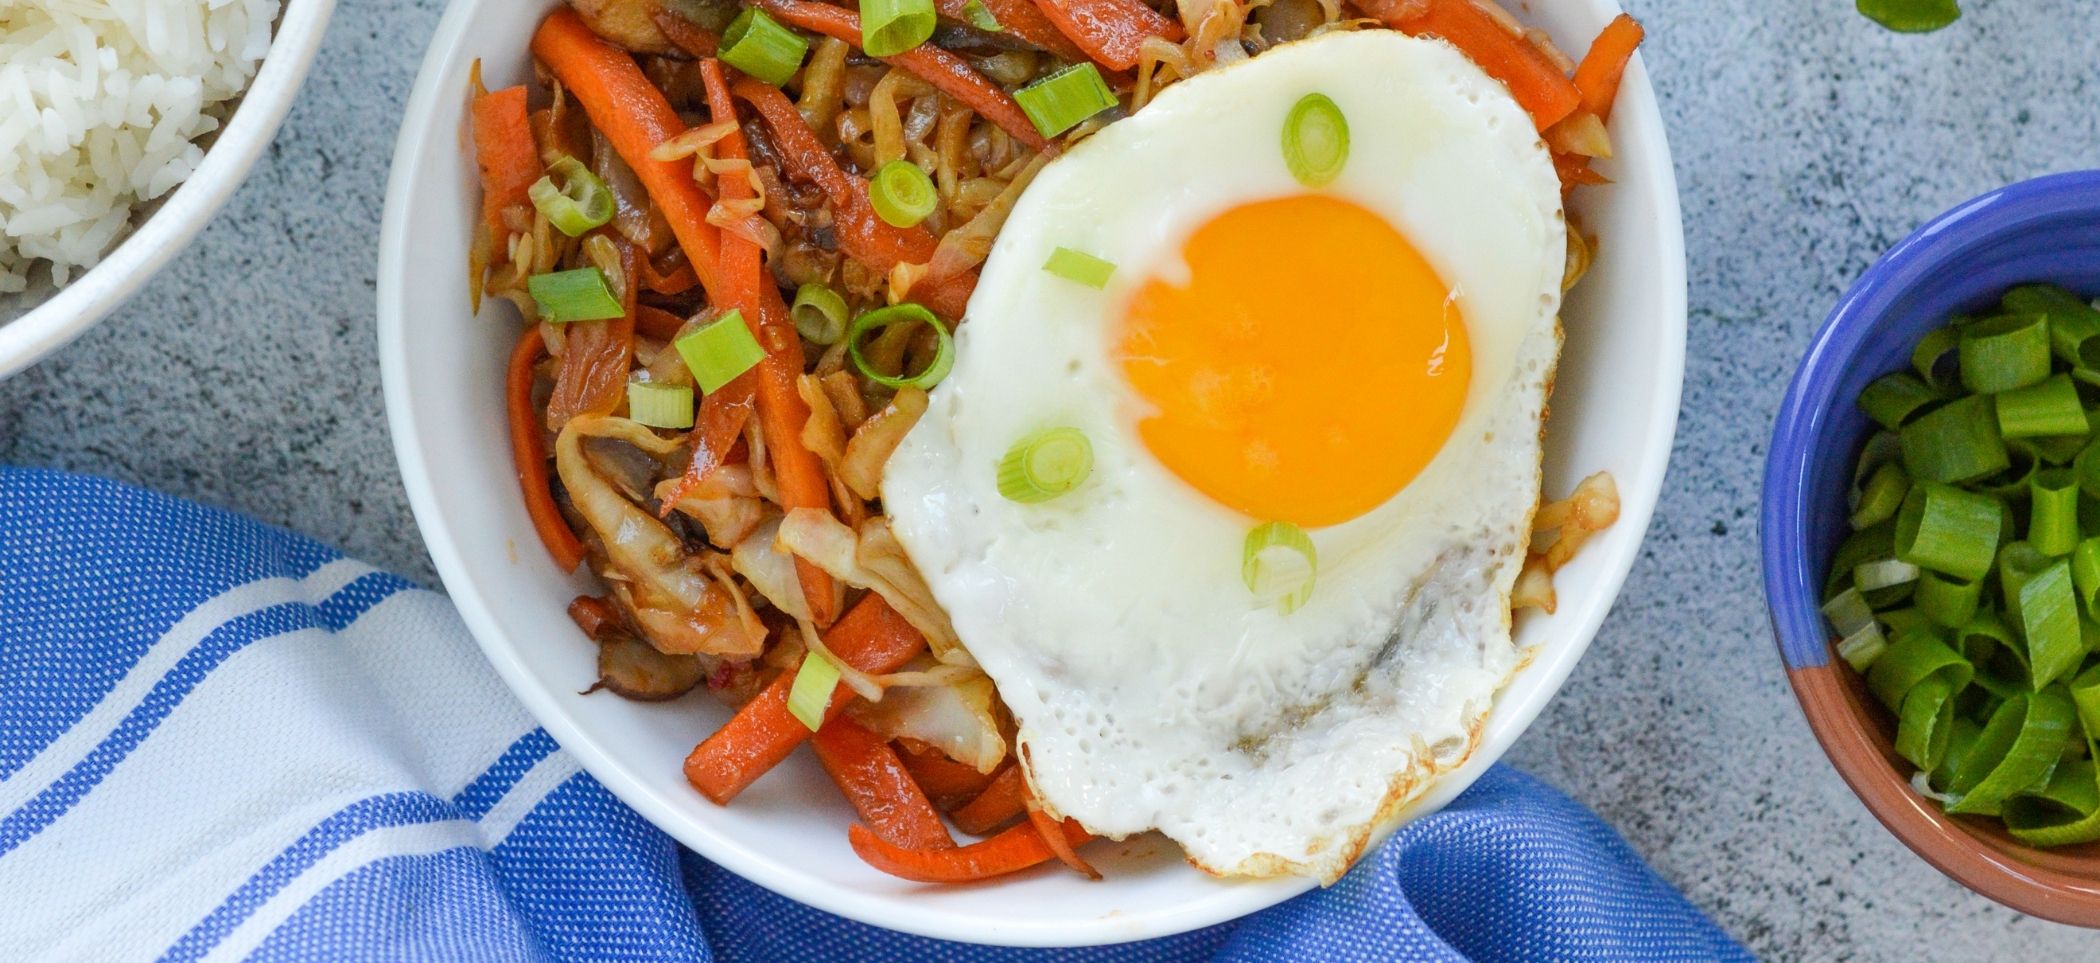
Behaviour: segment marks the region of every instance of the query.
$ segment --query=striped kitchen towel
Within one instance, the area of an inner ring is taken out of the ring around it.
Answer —
[[[1596,817],[1533,779],[1499,767],[1445,812],[1413,823],[1340,883],[1239,922],[1173,938],[1095,950],[1019,951],[940,943],[833,918],[746,883],[680,848],[593,782],[517,705],[485,664],[444,598],[285,531],[111,482],[50,472],[0,468],[0,924],[0,960],[264,959],[333,960],[1055,960],[1482,959],[1486,960],[1747,959],[1747,955],[1656,876]]]

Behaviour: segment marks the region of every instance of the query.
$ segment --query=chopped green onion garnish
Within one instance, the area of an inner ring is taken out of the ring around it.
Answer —
[[[615,200],[605,183],[574,157],[563,156],[549,168],[549,172],[527,190],[530,200],[555,228],[570,237],[578,237],[609,222],[615,214]]]
[[[714,321],[678,338],[673,344],[704,393],[712,394],[758,364],[766,354],[753,335],[739,311],[733,310]]]
[[[1242,576],[1247,588],[1262,602],[1275,604],[1283,614],[1290,614],[1309,601],[1315,586],[1317,571],[1317,551],[1310,537],[1298,526],[1285,522],[1268,522],[1250,531],[1243,545]]]
[[[1320,187],[1334,180],[1342,171],[1349,155],[1349,125],[1341,110],[1325,94],[1313,93],[1300,98],[1287,115],[1282,132],[1282,151],[1288,169],[1301,184],[1310,187]]]
[[[1105,288],[1115,269],[1113,263],[1076,250],[1060,246],[1055,248],[1043,266],[1043,270],[1061,278],[1098,289]]]
[[[1044,137],[1054,137],[1103,111],[1116,106],[1118,101],[1093,63],[1082,62],[1065,66],[1030,83],[1014,92],[1014,100]]]
[[[876,382],[893,388],[914,387],[924,390],[931,389],[950,372],[954,363],[954,347],[952,337],[944,326],[929,310],[915,303],[907,302],[867,312],[856,318],[846,334],[849,354],[855,366],[863,375]],[[911,376],[893,375],[876,370],[863,355],[862,342],[867,334],[896,325],[913,323],[928,325],[935,333],[938,341],[935,356],[920,373]]]
[[[808,42],[761,10],[751,6],[734,18],[721,37],[719,58],[742,72],[773,86],[779,86],[787,82],[799,67],[808,49]]]
[[[1985,478],[2011,465],[1999,428],[1995,407],[1988,396],[1972,395],[1949,403],[1911,420],[1900,432],[1905,468],[1914,480],[1955,483]]]
[[[1937,766],[1945,752],[1953,721],[1954,686],[1944,677],[1935,677],[1918,684],[1904,697],[1900,712],[1895,748],[1898,754],[1921,769],[1929,771]]]
[[[1914,686],[1928,678],[1943,674],[1959,688],[1968,684],[1974,673],[1973,666],[1930,631],[1910,630],[1897,635],[1867,675],[1868,689],[1890,711],[1900,710],[1902,699]]]
[[[932,179],[918,165],[907,160],[894,160],[878,168],[870,184],[869,196],[876,213],[886,223],[899,228],[915,227],[938,207],[939,196]]]
[[[2075,668],[2085,653],[2073,578],[2068,560],[2046,558],[2026,543],[2013,543],[2000,555],[1999,574],[2009,613],[2025,642],[2033,685],[2038,689]]]
[[[594,266],[570,270],[533,275],[527,281],[528,290],[538,308],[540,321],[556,323],[613,319],[625,316],[621,299],[612,292],[603,273]]]
[[[849,321],[848,308],[842,296],[822,283],[808,282],[799,287],[790,309],[793,322],[802,337],[816,344],[829,346],[838,342],[844,335]]]
[[[2004,392],[1994,397],[2002,436],[2006,438],[2083,435],[2089,431],[2088,419],[2081,405],[2076,386],[2069,373],[2059,373],[2033,385]]]
[[[1002,496],[1015,502],[1034,503],[1048,500],[1073,490],[1089,475],[1092,465],[1092,447],[1086,436],[1076,428],[1057,427],[1036,432],[1015,443],[1006,453],[998,466],[997,487]]]
[[[1924,381],[1938,391],[1948,392],[1960,387],[1958,367],[1956,360],[1960,337],[1956,328],[1950,322],[1950,326],[1935,329],[1925,335],[1913,350],[1912,359],[1913,367]]]
[[[1921,569],[1917,565],[1898,559],[1882,559],[1862,564],[1854,569],[1854,578],[1857,589],[1865,594],[1914,582],[1920,577]]]
[[[1907,372],[1895,372],[1872,381],[1861,393],[1858,404],[1862,411],[1875,421],[1891,431],[1900,429],[1911,417],[1930,405],[1943,399],[1941,395],[1914,374]]]
[[[2054,557],[2068,556],[2078,544],[2080,534],[2077,513],[2080,490],[2074,473],[2070,469],[2054,468],[2037,472],[2030,483],[2030,519],[2027,536],[2027,542],[2044,555]]]
[[[691,386],[651,382],[631,381],[628,385],[629,419],[649,427],[669,429],[688,429],[694,425],[694,395]]]
[[[821,653],[811,651],[806,653],[803,661],[798,669],[787,699],[789,712],[813,732],[822,728],[828,707],[841,676],[839,668]]]
[[[1937,483],[1926,482],[1913,486],[1896,518],[1895,556],[1910,563],[1967,580],[1980,579],[1989,572],[1997,551],[2003,505],[1992,497]]]
[[[1892,31],[1911,33],[1931,32],[1946,27],[1959,19],[1961,13],[1957,0],[1857,0],[1856,5],[1858,12]]]
[[[2009,290],[2002,298],[2002,306],[2010,314],[2046,315],[2053,349],[2058,357],[2073,367],[2099,367],[2100,365],[2100,313],[2073,294],[2052,285],[2026,285]]]
[[[2082,540],[2073,551],[2071,558],[2075,589],[2087,618],[2100,620],[2100,535]]]
[[[890,57],[909,51],[931,38],[937,22],[937,16],[933,0],[866,0],[861,4],[862,32],[862,49],[871,57]]]
[[[1860,490],[1849,522],[1855,530],[1871,527],[1895,516],[1910,488],[1911,480],[1899,463],[1892,461],[1877,467]]]
[[[1852,634],[1844,637],[1837,645],[1837,654],[1857,672],[1865,673],[1887,648],[1886,639],[1878,624],[1870,622]]]
[[[2075,705],[2062,687],[2052,687],[2008,699],[1992,716],[1981,742],[1992,742],[1992,728],[2011,729],[2012,738],[2001,754],[1986,754],[1983,759],[1996,761],[1975,785],[1947,808],[1950,813],[1997,814],[2003,801],[2024,789],[2044,781],[2061,756],[2063,745],[2077,723]]]
[[[1868,626],[1877,623],[1872,610],[1858,589],[1849,589],[1827,602],[1821,610],[1840,637],[1849,636]]]
[[[1981,600],[1983,584],[1982,580],[1967,580],[1928,571],[1920,574],[1916,581],[1914,596],[1917,611],[1936,624],[1950,629],[1963,627],[1975,617]]]
[[[980,30],[990,32],[1003,32],[1003,26],[980,0],[967,0],[963,8],[964,17],[972,26]]]
[[[1977,322],[1960,330],[1958,353],[1962,384],[1967,390],[1981,394],[2007,391],[2037,383],[2048,377],[2051,367],[2051,345],[2045,315],[2006,315]]]

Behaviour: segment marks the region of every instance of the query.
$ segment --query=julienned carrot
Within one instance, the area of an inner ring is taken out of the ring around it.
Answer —
[[[926,883],[961,883],[987,879],[1016,872],[1051,860],[1056,855],[1041,833],[1031,824],[1021,823],[994,837],[965,847],[941,849],[909,849],[889,844],[865,827],[855,823],[848,827],[849,842],[856,853],[871,866],[896,877]],[[1069,821],[1058,828],[1068,845],[1077,846],[1091,838]]]
[[[896,742],[897,753],[912,777],[939,809],[951,809],[976,797],[990,782],[992,774],[980,773],[975,767],[952,760],[940,750],[909,739],[901,739]]]
[[[1016,763],[1008,762],[977,797],[950,814],[958,829],[973,835],[986,835],[1026,813],[1027,789],[1022,772]]]
[[[1060,821],[1031,806],[1028,811],[1029,822],[1061,862],[1090,879],[1099,880],[1102,875],[1077,854],[1075,846],[1067,837],[1067,829],[1078,829],[1077,823],[1070,820]],[[1083,839],[1085,835],[1081,830],[1080,834]]]
[[[899,55],[882,58],[884,62],[907,71],[969,107],[1019,141],[1038,151],[1050,145],[1007,93],[980,74],[965,59],[931,44],[922,44]],[[759,4],[787,24],[829,36],[857,47],[861,44],[861,25],[858,13],[834,5],[803,0],[758,0]]]
[[[557,77],[640,180],[658,209],[664,214],[704,289],[713,297],[719,285],[720,231],[704,219],[713,202],[694,179],[690,160],[658,161],[649,156],[657,146],[687,129],[662,93],[648,80],[628,53],[598,38],[573,10],[563,6],[544,20],[533,37],[531,50]]]
[[[1576,68],[1572,81],[1580,94],[1582,106],[1603,120],[1608,120],[1626,67],[1644,37],[1643,27],[1629,15],[1621,13],[1604,28]]]
[[[585,549],[566,521],[554,501],[548,467],[548,455],[541,421],[533,405],[534,367],[545,352],[539,325],[528,326],[510,356],[506,379],[506,404],[515,468],[528,513],[535,529],[561,572],[572,572],[584,559]]]
[[[756,406],[756,387],[758,376],[755,371],[748,371],[704,398],[699,406],[694,429],[687,435],[693,451],[684,473],[671,489],[661,497],[660,515],[668,516],[680,499],[717,467],[724,464],[743,432]]]
[[[677,268],[669,274],[660,273],[653,259],[645,259],[642,272],[642,283],[645,288],[657,294],[671,296],[682,294],[689,290],[699,282],[690,264],[681,260]]]
[[[1185,37],[1179,23],[1160,14],[1138,0],[1034,0],[1038,9],[1058,30],[1097,62],[1114,70],[1128,70],[1137,64],[1142,45],[1148,37],[1158,36],[1177,44]]]
[[[909,849],[953,848],[955,844],[927,796],[913,780],[896,753],[882,739],[843,716],[831,720],[811,738],[811,746],[824,768],[855,808],[863,822],[887,843]]]
[[[684,325],[686,320],[669,311],[646,305],[639,305],[635,317],[635,332],[659,341],[672,341]]]
[[[569,323],[553,390],[548,399],[546,418],[549,430],[558,432],[571,418],[584,414],[611,414],[624,402],[633,354],[634,333],[640,256],[636,247],[622,239],[613,241],[620,254],[625,314],[615,319]]]
[[[721,240],[721,304],[739,309],[766,352],[755,371],[757,406],[783,509],[811,508],[831,511],[830,487],[821,462],[802,440],[802,432],[811,412],[797,387],[805,363],[801,342],[769,272],[764,268],[760,246],[739,234],[725,234]],[[794,563],[811,617],[821,627],[837,618],[834,582],[828,572],[798,556]],[[735,121],[736,111],[720,60],[702,59],[700,71],[712,115],[716,121]],[[755,196],[748,176],[724,175],[717,183],[727,201],[740,201]],[[715,143],[717,157],[727,160],[745,159],[745,142],[739,127]]]
[[[1581,155],[1556,153],[1551,158],[1562,185],[1564,196],[1578,186],[1610,183],[1609,179],[1590,167],[1590,159]]]
[[[697,790],[718,804],[725,804],[787,756],[812,733],[787,710],[787,699],[796,671],[784,671],[725,724],[696,747],[684,763],[684,775]],[[823,635],[824,645],[840,660],[860,671],[877,674],[895,671],[925,647],[924,638],[876,594],[867,594]],[[834,718],[851,698],[851,690],[842,682],[835,689],[825,718]]]
[[[1384,22],[1411,35],[1432,35],[1450,42],[1489,74],[1505,84],[1519,104],[1531,115],[1538,130],[1544,131],[1578,109],[1582,99],[1575,86],[1545,54],[1525,39],[1512,35],[1469,0],[1430,0],[1420,15],[1391,17]],[[1411,11],[1411,4],[1375,4],[1395,12]]]
[[[542,175],[542,167],[530,126],[526,87],[517,86],[475,96],[470,106],[477,161],[482,183],[484,216],[492,232],[499,240],[509,233],[502,220],[502,211],[510,206],[529,203],[529,189]]]
[[[777,88],[748,77],[738,80],[732,88],[736,96],[752,104],[771,132],[787,168],[800,179],[811,182],[824,191],[832,205],[840,244],[849,256],[886,272],[899,263],[929,264],[938,243],[924,228],[898,229],[880,220],[875,214],[865,181],[841,168],[785,94]],[[930,282],[911,289],[907,297],[950,319],[961,318],[977,279],[975,271],[962,271],[938,283]]]
[[[1069,61],[1088,60],[1087,55],[1062,34],[1031,0],[981,0],[982,6],[999,24],[1002,31],[1022,41],[1040,48],[1058,58]],[[938,0],[936,9],[943,17],[969,24],[972,19],[967,7],[971,0]]]

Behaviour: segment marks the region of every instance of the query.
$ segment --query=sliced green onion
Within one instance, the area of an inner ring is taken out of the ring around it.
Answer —
[[[952,336],[931,311],[915,303],[907,302],[867,312],[855,319],[846,335],[849,354],[856,368],[865,376],[876,382],[893,388],[912,387],[928,390],[940,382],[953,367],[955,354]],[[911,376],[891,375],[874,368],[863,355],[862,342],[868,333],[896,325],[913,323],[924,324],[935,332],[938,341],[935,356],[921,373]]]
[[[2081,434],[2024,438],[2008,443],[2009,451],[2016,446],[2026,448],[2038,462],[2059,466],[2071,464],[2088,442],[2089,436]],[[2092,416],[2089,412],[2086,416],[2089,424]]]
[[[1099,113],[1116,106],[1118,101],[1093,63],[1081,62],[1062,67],[1014,91],[1014,100],[1043,137],[1055,137]]]
[[[2074,472],[2068,469],[2054,468],[2037,472],[2031,483],[2030,519],[2027,542],[2044,555],[2055,557],[2069,555],[2079,542],[2080,534],[2077,513],[2078,509],[2079,489]]]
[[[865,0],[861,5],[862,49],[871,57],[890,57],[910,51],[931,38],[938,22],[933,0]]]
[[[2065,761],[2058,767],[2041,793],[2016,795],[2002,806],[2002,816],[2008,831],[2014,838],[2033,846],[2049,847],[2091,842],[2100,838],[2100,775],[2091,759]]]
[[[2009,502],[2025,501],[2031,493],[2032,483],[2040,468],[2040,459],[2023,443],[2007,446],[2009,467],[1984,479],[1970,482],[1970,487],[1979,492]]]
[[[830,346],[837,343],[845,334],[849,320],[848,306],[842,296],[822,283],[808,282],[799,287],[790,309],[792,319],[800,335],[815,344]]]
[[[993,14],[988,10],[980,0],[967,0],[963,8],[964,19],[977,29],[988,32],[1003,32],[1003,27]]]
[[[1322,187],[1337,178],[1346,164],[1349,152],[1349,126],[1343,112],[1325,94],[1311,93],[1300,98],[1286,117],[1282,133],[1282,151],[1288,169],[1301,184],[1310,187]]]
[[[1043,270],[1063,279],[1098,289],[1104,289],[1116,268],[1113,263],[1076,250],[1060,246],[1055,248],[1043,266]]]
[[[1837,643],[1836,653],[1856,672],[1865,674],[1887,649],[1886,637],[1877,624],[1871,622]]]
[[[1912,365],[1923,381],[1936,390],[1944,393],[1952,391],[1960,386],[1958,366],[1956,359],[1960,336],[1952,324],[1946,327],[1934,329],[1921,338],[1912,353]]]
[[[1895,517],[1911,487],[1910,479],[1898,462],[1888,462],[1878,467],[1860,490],[1849,523],[1854,530],[1866,528]]]
[[[2032,684],[2038,689],[2075,669],[2086,653],[2074,584],[2068,560],[2044,558],[2024,543],[2009,545],[2000,563],[2000,579],[2007,605],[2025,643]]]
[[[652,382],[630,381],[627,387],[629,419],[649,427],[669,429],[688,429],[694,425],[694,394],[691,386]]]
[[[2059,373],[2030,386],[2005,392],[1996,396],[1995,403],[2002,436],[2009,439],[2051,436],[2084,435],[2089,431],[2089,424],[2081,404],[2075,384],[2068,373]]]
[[[1968,718],[1958,715],[1952,726],[1948,744],[1940,765],[1930,774],[1927,786],[1944,792],[1949,778],[1953,772],[1965,766],[1981,736],[1983,726]]]
[[[1933,572],[1922,572],[1918,578],[1914,594],[1916,609],[1936,624],[1952,629],[1964,627],[1976,616],[1982,596],[1983,583],[1982,579],[1966,580]]]
[[[1900,710],[1903,699],[1915,686],[1929,678],[1943,674],[1956,690],[1967,685],[1973,677],[1974,670],[1970,663],[1932,633],[1912,631],[1897,636],[1867,674],[1868,689],[1881,703],[1892,711]]]
[[[1250,531],[1243,545],[1242,576],[1247,588],[1260,600],[1274,604],[1287,616],[1310,600],[1317,576],[1317,551],[1310,537],[1298,526],[1285,522],[1268,522]]]
[[[622,317],[625,312],[621,299],[612,292],[603,273],[595,266],[533,275],[528,278],[528,290],[538,308],[541,321],[552,323],[604,320]]]
[[[549,168],[549,174],[536,181],[528,190],[529,199],[550,224],[567,236],[578,237],[609,222],[615,214],[615,200],[605,183],[574,157],[563,156]]]
[[[839,667],[819,652],[809,651],[799,667],[788,695],[787,706],[791,714],[813,732],[822,728],[829,705],[841,677]]]
[[[2008,313],[2046,316],[2053,348],[2057,356],[2074,367],[2100,368],[2100,330],[2100,312],[2068,291],[2053,285],[2035,284],[2013,288],[2002,297],[2002,305]]]
[[[1947,485],[1927,482],[1913,486],[1897,517],[1895,533],[1895,558],[1966,580],[1978,580],[1990,571],[1997,550],[2003,507],[1996,499]]]
[[[1927,679],[1915,687],[1905,696],[1898,715],[1899,723],[1894,747],[1897,753],[1920,769],[1928,771],[1938,766],[1945,752],[1953,723],[1954,688],[1944,676]]]
[[[1943,399],[1942,395],[1911,372],[1896,372],[1871,381],[1858,398],[1859,408],[1872,419],[1891,431],[1897,430],[1914,415],[1931,405]]]
[[[1937,638],[1942,634],[1942,629],[1913,607],[1894,609],[1879,613],[1878,619],[1884,626],[1886,635],[1892,639],[1913,633],[1920,633]]]
[[[2026,654],[2014,630],[1996,612],[1980,611],[1958,633],[1958,651],[1975,667],[1975,683],[1998,697],[2007,697],[2028,690],[2029,669]]]
[[[2071,555],[2071,562],[2075,588],[2085,614],[2088,619],[2100,619],[2100,537],[2086,538],[2076,546]]]
[[[1959,19],[1961,13],[1957,0],[1857,0],[1856,5],[1858,12],[1891,31],[1910,33],[1922,33],[1936,31],[1949,25]]]
[[[1958,352],[1962,384],[1967,390],[1980,394],[2007,391],[2038,383],[2048,377],[2051,369],[2051,347],[2045,315],[2005,315],[1976,322],[1960,331]]]
[[[1897,559],[1882,559],[1862,564],[1854,569],[1855,584],[1860,592],[1869,593],[1914,582],[1919,578],[1921,571],[1917,565]]]
[[[766,355],[744,320],[740,311],[733,310],[714,321],[678,338],[674,346],[704,393],[712,394],[758,364]]]
[[[1841,542],[1834,554],[1824,592],[1824,599],[1828,601],[1854,586],[1852,577],[1854,569],[1860,564],[1877,559],[1895,557],[1895,526],[1893,522],[1886,522],[1854,533]]]
[[[1849,636],[1868,626],[1876,623],[1873,611],[1859,591],[1855,589],[1848,589],[1823,605],[1821,610],[1839,637]]]
[[[1956,483],[1987,477],[2011,465],[1998,425],[1995,407],[1989,397],[1969,395],[1914,418],[1900,430],[1904,464],[1911,477],[1919,481]]]
[[[2044,781],[2060,757],[2061,749],[2076,722],[2076,709],[2063,687],[2051,687],[2007,700],[1992,716],[1979,743],[1978,752],[2004,739],[1993,740],[1991,729],[2013,726],[2013,738],[1985,775],[1957,801],[1946,808],[1951,813],[1996,814],[2004,800],[2026,788]],[[2001,718],[2009,718],[2011,723],[2001,723]]]
[[[808,42],[758,8],[750,7],[735,17],[722,35],[719,55],[720,59],[744,73],[776,87],[786,83],[799,68],[808,48]]]
[[[894,160],[879,167],[870,183],[869,196],[876,213],[884,222],[899,228],[915,227],[938,207],[939,196],[932,179],[918,165],[907,160]]]
[[[2100,740],[2100,663],[2088,667],[2069,683],[2068,690],[2074,702],[2081,725],[2089,740]]]
[[[1092,450],[1090,442],[1082,432],[1073,427],[1055,427],[1033,433],[1012,445],[999,463],[996,486],[1003,497],[1016,502],[1035,503],[1049,500],[1075,489],[1090,473],[1092,465]]]

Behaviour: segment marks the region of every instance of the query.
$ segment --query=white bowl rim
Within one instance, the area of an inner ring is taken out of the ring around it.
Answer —
[[[0,380],[24,369],[72,341],[116,309],[189,244],[243,182],[283,122],[304,83],[326,31],[336,0],[287,0],[269,48],[234,113],[193,172],[144,223],[126,237],[104,259],[20,317],[0,324]]]
[[[439,81],[452,47],[464,42],[474,3],[452,2],[433,35],[402,120],[390,175],[380,236],[377,285],[379,354],[389,427],[409,502],[440,577],[450,592],[462,618],[498,674],[561,746],[607,789],[672,838],[748,881],[816,909],[878,927],[951,941],[1022,947],[1092,946],[1164,937],[1226,922],[1274,905],[1313,888],[1313,880],[1292,878],[1234,887],[1190,906],[1118,917],[1112,925],[1039,924],[1002,918],[995,928],[921,910],[908,902],[781,873],[760,851],[678,816],[652,789],[630,777],[608,747],[585,731],[507,642],[489,602],[470,588],[468,560],[441,517],[431,467],[424,459],[421,433],[407,412],[406,335],[409,329],[400,282],[410,249],[405,206],[415,178],[409,162],[436,132],[431,120],[447,91]],[[1562,604],[1559,615],[1571,617],[1570,642],[1548,650],[1521,671],[1536,684],[1536,697],[1521,705],[1498,701],[1470,758],[1415,800],[1385,831],[1454,800],[1502,756],[1558,692],[1611,610],[1636,559],[1660,497],[1676,432],[1685,361],[1688,291],[1680,198],[1660,110],[1642,55],[1636,54],[1627,70],[1614,116],[1632,119],[1653,135],[1618,147],[1638,146],[1641,165],[1654,173],[1648,193],[1660,222],[1655,284],[1664,308],[1656,327],[1658,402],[1649,414],[1642,454],[1664,468],[1620,489],[1620,525],[1635,529],[1639,537],[1615,541],[1583,560],[1601,568],[1598,590]],[[1593,6],[1617,12],[1616,0],[1585,0]]]

